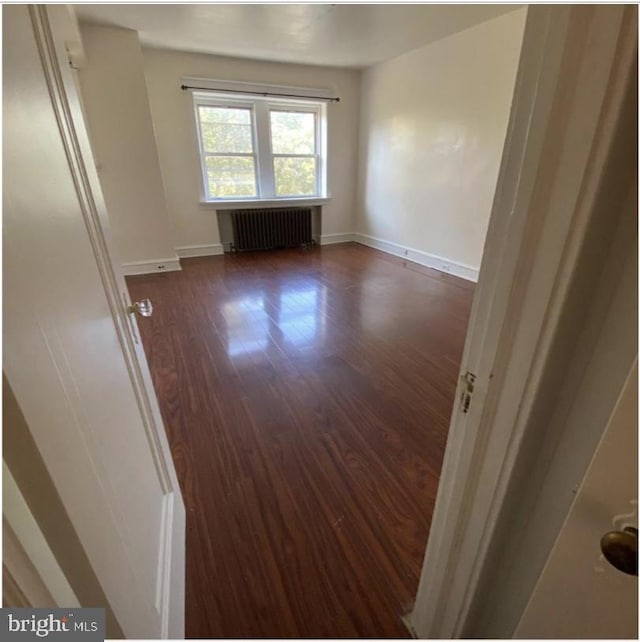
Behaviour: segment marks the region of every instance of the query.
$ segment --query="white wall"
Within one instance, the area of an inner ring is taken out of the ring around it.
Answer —
[[[331,202],[323,207],[322,235],[353,233],[355,214],[357,167],[360,73],[350,70],[245,60],[148,48],[144,48],[143,53],[147,86],[170,216],[175,226],[177,248],[220,244],[215,209],[200,206],[203,189],[191,94],[180,90],[183,75],[218,79],[330,88],[340,96],[341,102],[328,105],[328,182]]]
[[[176,260],[174,233],[168,215],[146,89],[138,32],[124,29],[83,25],[81,29],[87,64],[78,72],[83,104],[93,151],[108,212],[115,251],[123,264],[141,261],[164,263],[170,269],[169,259]]]
[[[504,143],[526,15],[524,7],[373,67],[364,73],[362,88],[357,233],[357,239],[403,255],[409,247],[408,257],[426,263],[435,257],[434,266],[471,278],[477,277]]]
[[[325,240],[341,240],[356,230],[358,239],[401,254],[409,247],[408,258],[424,262],[425,257],[442,257],[434,265],[473,279],[479,267],[505,134],[526,10],[520,9],[361,72],[352,70],[247,60],[140,47],[136,31],[83,24],[82,32],[88,63],[78,74],[90,133],[109,214],[115,248],[123,263],[175,260],[176,248],[199,246],[221,249],[215,209],[202,205],[202,182],[191,95],[179,89],[184,76],[331,88],[342,100],[329,105],[328,176],[331,202],[323,207],[322,234]]]

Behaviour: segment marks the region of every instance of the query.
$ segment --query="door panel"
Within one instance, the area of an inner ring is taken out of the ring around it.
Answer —
[[[638,440],[638,374],[636,361],[571,509],[516,632],[515,638],[634,638],[638,638],[638,577],[625,574],[606,561],[600,550],[600,539],[606,532],[631,526],[637,528]]]
[[[181,606],[172,605],[168,590],[173,582],[180,601],[183,572],[173,558],[181,555],[184,511],[154,394],[140,373],[146,372],[143,353],[126,349],[132,342],[121,330],[127,327],[122,304],[113,284],[125,282],[104,256],[106,245],[92,199],[102,198],[85,170],[86,133],[68,108],[72,89],[62,77],[53,35],[49,30],[47,9],[18,5],[3,6],[4,67],[4,369],[51,476],[106,595],[127,637],[150,638],[169,634],[179,637],[181,622],[170,622],[170,610],[175,618]]]

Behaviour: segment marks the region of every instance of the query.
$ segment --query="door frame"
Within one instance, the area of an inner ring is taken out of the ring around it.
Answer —
[[[635,7],[624,5],[532,5],[528,11],[510,119],[481,268],[465,346],[437,499],[416,601],[409,620],[419,638],[454,638],[463,636],[510,481],[514,478],[516,457],[527,444],[525,440],[535,398],[544,388],[545,367],[553,361],[553,338],[577,270],[580,251],[591,224],[603,168],[610,158],[616,127],[637,55],[637,16]],[[472,394],[467,409],[460,402],[466,392]],[[471,390],[463,375],[473,373]]]
[[[159,572],[160,578],[159,587],[161,610],[161,634],[163,638],[180,639],[184,637],[185,557],[185,509],[167,438],[143,349],[140,343],[136,320],[128,313],[129,297],[122,271],[113,259],[107,212],[95,166],[72,67],[82,57],[80,35],[73,13],[64,5],[28,5],[28,9],[62,143],[65,149],[80,206],[114,325],[140,411],[153,460],[166,499],[163,511]]]
[[[10,471],[3,459],[2,484],[3,494],[3,577],[10,576],[10,585],[8,594],[3,585],[3,602],[7,597],[10,602],[12,595],[24,602],[23,606],[31,608],[49,606],[78,608],[80,604],[75,594]],[[19,607],[21,604],[8,604],[12,607]]]

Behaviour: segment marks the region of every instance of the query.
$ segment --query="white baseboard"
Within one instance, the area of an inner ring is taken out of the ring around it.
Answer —
[[[364,234],[356,233],[353,236],[355,241],[359,243],[382,251],[442,272],[452,274],[459,277],[473,282],[477,282],[480,269],[405,246],[394,243]]]
[[[473,282],[477,282],[479,269],[412,248],[360,233],[339,233],[320,236],[320,245],[327,245],[350,242],[356,242],[442,272],[451,274]],[[122,264],[122,268],[125,275],[138,275],[181,270],[179,258],[169,259],[160,259],[153,261],[139,261]],[[185,258],[222,255],[224,252],[222,244],[184,246],[176,248],[178,257]]]
[[[180,258],[187,258],[222,255],[224,251],[222,244],[211,244],[209,245],[196,245],[177,247],[176,252]]]
[[[320,245],[327,245],[341,243],[349,242],[353,242],[355,235],[352,233],[338,233],[334,234],[322,235],[320,238]]]
[[[150,261],[138,261],[125,263],[121,266],[125,276],[177,271],[182,270],[178,256],[173,258],[158,259]]]

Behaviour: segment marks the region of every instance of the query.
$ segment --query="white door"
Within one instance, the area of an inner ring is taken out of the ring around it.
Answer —
[[[571,509],[516,632],[515,638],[638,638],[638,588],[637,575],[630,575],[614,567],[602,554],[600,540],[605,533],[637,528],[638,444],[638,375],[636,362],[629,376]],[[629,535],[622,548],[632,560],[635,544],[635,566],[637,574],[637,529],[636,537]]]
[[[63,44],[51,23],[60,22],[59,6],[4,5],[3,13],[4,87],[3,95],[4,171],[4,370],[49,472],[110,605],[127,638],[184,637],[184,507],[144,355],[135,342],[136,325],[126,315],[126,289],[122,275],[110,260],[104,207]]]

